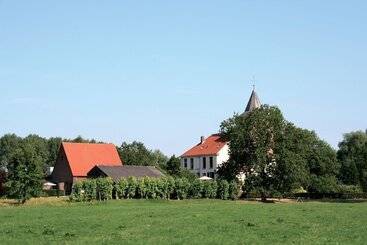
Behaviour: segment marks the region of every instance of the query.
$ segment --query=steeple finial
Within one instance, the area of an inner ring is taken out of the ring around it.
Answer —
[[[253,86],[252,84],[253,88],[253,92],[254,90],[255,92],[256,84],[255,76],[252,76],[252,80]]]

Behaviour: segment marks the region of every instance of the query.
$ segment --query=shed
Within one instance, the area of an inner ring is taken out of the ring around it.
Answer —
[[[115,181],[116,181],[122,178],[134,177],[138,178],[147,177],[152,177],[157,178],[164,177],[164,174],[161,172],[156,168],[152,166],[131,166],[133,165],[116,166],[96,165],[95,167],[90,170],[87,174],[88,178],[109,177],[110,177]]]

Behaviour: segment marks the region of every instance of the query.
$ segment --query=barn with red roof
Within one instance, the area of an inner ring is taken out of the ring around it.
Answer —
[[[66,195],[71,192],[73,183],[86,178],[89,171],[97,165],[112,166],[120,166],[123,164],[116,149],[115,145],[111,144],[73,143],[63,142],[61,145],[55,167],[52,173],[51,178],[52,181],[58,184],[60,190],[65,190]]]

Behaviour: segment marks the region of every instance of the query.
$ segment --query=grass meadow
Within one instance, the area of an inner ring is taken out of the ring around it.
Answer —
[[[275,244],[328,244],[367,244],[367,202],[355,203],[312,202],[298,203],[286,203],[266,204],[254,202],[237,201],[203,200],[170,201],[156,200],[117,200],[99,203],[71,203],[63,199],[46,199],[42,201],[34,200],[23,206],[12,205],[5,202],[0,202],[0,244],[7,244]]]

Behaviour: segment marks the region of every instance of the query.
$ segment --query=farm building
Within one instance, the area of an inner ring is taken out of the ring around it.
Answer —
[[[79,143],[67,143],[63,142],[61,145],[56,162],[55,167],[51,175],[51,181],[57,184],[60,190],[64,190],[66,194],[70,194],[72,189],[72,185],[77,181],[86,179],[89,171],[97,165],[114,166],[122,166],[122,162],[117,151],[115,146],[112,144],[101,144]]]
[[[156,177],[154,178],[164,177],[164,174],[163,174],[153,166],[131,166],[127,165],[123,166],[112,166],[96,165],[88,174],[88,178],[109,177],[116,181],[122,178],[127,178],[131,176],[138,177],[136,178],[147,177]]]

